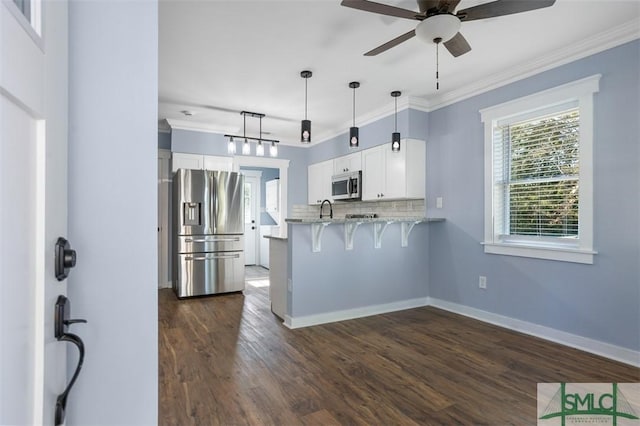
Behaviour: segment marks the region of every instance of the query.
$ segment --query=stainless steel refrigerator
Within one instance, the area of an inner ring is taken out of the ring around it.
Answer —
[[[244,177],[236,172],[178,169],[173,178],[173,209],[174,249],[173,288],[179,298],[240,291],[244,290],[244,202],[243,197]]]

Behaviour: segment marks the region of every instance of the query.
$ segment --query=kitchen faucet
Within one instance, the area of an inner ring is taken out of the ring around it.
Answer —
[[[320,219],[324,218],[323,217],[323,207],[325,203],[328,203],[330,208],[330,213],[329,217],[332,218],[333,218],[333,213],[332,206],[331,202],[327,199],[326,199],[322,201],[320,209]]]

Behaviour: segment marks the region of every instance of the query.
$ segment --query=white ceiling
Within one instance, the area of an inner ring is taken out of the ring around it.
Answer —
[[[462,23],[461,31],[472,47],[472,51],[455,59],[444,49],[440,49],[440,91],[435,90],[435,46],[414,38],[378,56],[364,58],[363,53],[415,27],[417,21],[382,16],[340,6],[340,0],[252,1],[207,1],[161,0],[159,8],[159,117],[161,127],[166,118],[176,128],[193,128],[228,133],[243,134],[241,110],[265,113],[262,125],[264,137],[299,146],[300,120],[304,118],[304,81],[299,72],[308,69],[314,73],[308,81],[308,117],[312,122],[314,143],[347,131],[352,119],[353,90],[348,87],[350,80],[362,83],[356,91],[356,125],[362,125],[367,119],[394,110],[390,91],[400,90],[399,109],[409,104],[428,110],[536,72],[640,37],[640,1],[558,0],[552,7],[515,15]],[[414,0],[378,0],[405,9],[419,10]],[[247,135],[258,136],[258,119],[247,117]],[[462,0],[457,10],[487,2],[482,0]],[[194,116],[184,116],[183,110],[194,111]]]

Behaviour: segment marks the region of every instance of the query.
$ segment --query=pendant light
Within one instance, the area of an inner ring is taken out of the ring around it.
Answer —
[[[305,70],[300,73],[301,77],[305,79],[305,118],[301,122],[301,140],[300,138],[301,143],[307,144],[311,142],[311,121],[307,119],[307,81],[312,75],[312,71]]]
[[[264,156],[264,147],[262,143],[262,116],[260,116],[259,119],[259,137],[258,142],[256,148],[256,156]]]
[[[243,129],[244,141],[242,149],[242,154],[245,155],[250,155],[250,146],[247,138],[246,137],[246,114],[243,114],[243,112],[240,113],[243,115]]]
[[[400,152],[400,138],[401,138],[400,134],[397,130],[397,98],[402,95],[400,91],[391,91],[391,95],[394,99],[395,103],[394,124],[394,131],[392,134],[392,152]]]
[[[278,153],[278,149],[276,143],[272,141],[270,148],[270,156],[273,157],[277,157]]]
[[[236,144],[233,138],[234,137],[231,137],[228,143],[228,152],[229,154],[234,155],[236,154]]]
[[[359,129],[355,125],[355,89],[360,86],[360,82],[350,82],[349,87],[353,89],[353,125],[350,129],[349,134],[349,148],[352,149],[358,148],[359,144]]]

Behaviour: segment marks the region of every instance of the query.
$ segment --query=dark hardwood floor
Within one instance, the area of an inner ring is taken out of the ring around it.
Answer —
[[[159,425],[217,425],[253,424],[294,425],[303,424],[448,425],[453,424],[536,425],[536,386],[538,382],[640,382],[640,369],[539,339],[517,333],[433,308],[422,308],[290,331],[269,311],[268,288],[248,285],[245,293],[184,300],[177,300],[170,289],[159,290]]]

